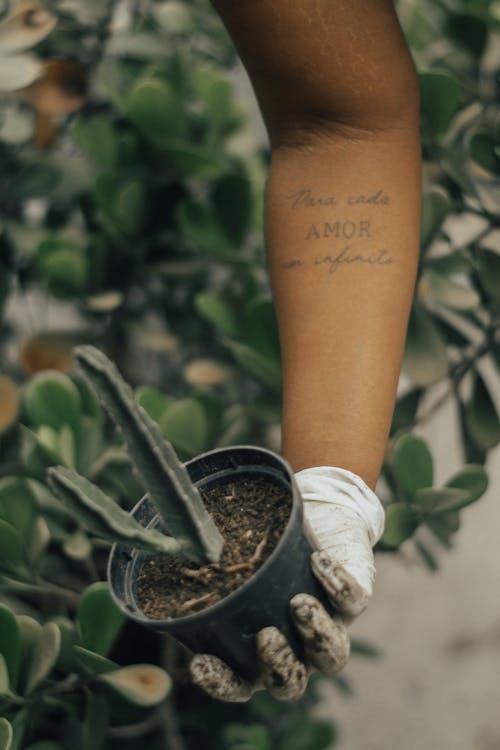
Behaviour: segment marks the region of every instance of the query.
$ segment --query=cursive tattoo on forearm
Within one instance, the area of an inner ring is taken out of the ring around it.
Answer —
[[[329,250],[328,254],[318,254],[312,258],[295,257],[282,261],[281,268],[286,271],[310,266],[325,267],[329,275],[334,276],[340,268],[356,264],[375,267],[382,267],[396,263],[393,257],[386,248],[373,249],[373,243],[379,243],[374,220],[379,209],[390,205],[392,199],[381,189],[338,197],[332,194],[316,191],[308,186],[300,188],[286,197],[291,209],[299,215],[303,216],[302,209],[307,210],[307,223],[297,229],[308,246],[326,246]],[[359,213],[361,208],[362,213],[360,218]]]
[[[348,266],[352,264],[360,264],[370,266],[386,266],[395,263],[394,258],[390,255],[386,249],[381,249],[372,254],[366,254],[358,253],[349,246],[345,246],[341,251],[336,254],[330,254],[322,256],[316,256],[314,259],[307,261],[300,258],[294,258],[282,262],[281,267],[286,270],[303,267],[308,265],[321,266],[325,266],[328,270],[328,274],[332,276],[337,273],[341,266]]]
[[[310,208],[338,206],[342,204],[352,206],[385,206],[390,205],[391,201],[389,196],[382,189],[378,189],[374,192],[361,193],[361,194],[356,193],[349,195],[342,199],[330,194],[321,194],[315,193],[313,189],[309,187],[300,187],[299,189],[286,197],[290,204],[291,210],[301,207]]]

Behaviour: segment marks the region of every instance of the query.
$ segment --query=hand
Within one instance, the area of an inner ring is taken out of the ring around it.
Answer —
[[[192,681],[212,696],[224,701],[239,702],[248,700],[256,689],[266,689],[277,698],[284,700],[297,700],[306,688],[309,673],[318,670],[326,674],[333,674],[345,667],[349,654],[349,641],[346,626],[365,609],[371,596],[375,571],[372,548],[383,533],[384,511],[378,498],[356,474],[336,467],[319,466],[296,472],[295,478],[304,503],[305,530],[315,549],[311,557],[312,570],[324,588],[336,611],[332,617],[315,597],[302,592],[291,599],[290,605],[293,622],[303,642],[306,659],[305,664],[299,661],[282,633],[276,627],[266,627],[257,633],[256,642],[261,674],[258,682],[250,683],[235,673],[217,657],[210,655],[196,655],[190,663]]]

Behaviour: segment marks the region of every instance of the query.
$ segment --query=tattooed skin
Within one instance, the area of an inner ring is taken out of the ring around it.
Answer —
[[[374,212],[382,210],[391,203],[390,197],[381,189],[363,194],[357,194],[340,197],[331,194],[317,193],[310,187],[302,187],[285,197],[292,211],[305,219],[303,234],[303,239],[312,245],[326,247],[329,252],[312,256],[285,259],[280,265],[283,270],[299,269],[309,265],[326,269],[329,276],[335,276],[340,268],[355,265],[370,267],[384,267],[396,262],[387,248],[372,249],[376,232]],[[360,218],[351,214],[356,209],[366,211],[366,215]],[[321,220],[313,216],[319,212]]]

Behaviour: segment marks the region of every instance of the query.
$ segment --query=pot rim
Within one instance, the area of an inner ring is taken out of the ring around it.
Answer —
[[[116,594],[112,581],[111,571],[116,554],[121,550],[127,549],[134,550],[133,546],[128,547],[114,542],[109,554],[107,568],[107,578],[112,598],[122,611],[131,619],[143,625],[153,626],[159,630],[167,630],[168,626],[173,625],[193,624],[198,620],[202,621],[206,616],[215,615],[237,597],[242,595],[254,582],[260,573],[265,574],[266,570],[282,552],[291,529],[296,525],[297,515],[302,513],[300,497],[291,466],[283,457],[267,448],[245,444],[217,448],[198,455],[186,462],[185,465],[216,454],[236,450],[248,449],[272,456],[274,460],[278,459],[284,466],[289,476],[290,481],[291,507],[290,513],[279,540],[269,556],[257,570],[240,586],[218,601],[195,613],[178,617],[165,619],[149,618],[137,605],[132,609]],[[130,511],[131,516],[149,499],[146,493]],[[241,466],[241,473],[246,469],[251,470],[255,465]],[[146,528],[150,527],[159,515],[156,513]],[[136,556],[127,563],[125,570],[136,561]]]

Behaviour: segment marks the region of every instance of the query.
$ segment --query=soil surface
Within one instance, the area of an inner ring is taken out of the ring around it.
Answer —
[[[274,479],[252,475],[243,475],[212,488],[200,491],[206,507],[224,538],[224,546],[220,562],[201,566],[186,557],[157,555],[148,556],[143,565],[136,582],[136,598],[143,612],[152,619],[170,619],[192,614],[212,605],[239,587],[254,574],[269,556],[277,544],[290,515],[291,505],[291,496],[287,488]]]

